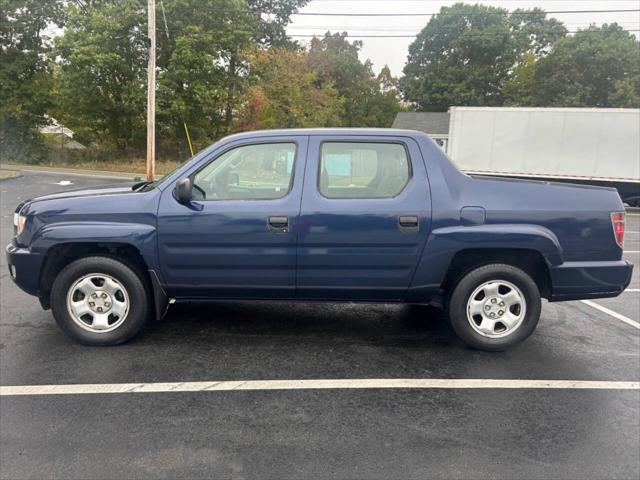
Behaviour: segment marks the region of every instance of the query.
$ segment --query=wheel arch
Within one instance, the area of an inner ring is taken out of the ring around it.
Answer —
[[[124,263],[139,275],[148,289],[149,295],[157,317],[161,317],[165,310],[168,300],[155,271],[148,265],[139,249],[130,243],[122,242],[95,242],[67,242],[53,245],[46,251],[39,277],[39,298],[42,306],[46,309],[50,308],[50,293],[54,280],[62,269],[70,263],[79,259],[94,256],[104,256],[115,259]]]
[[[497,262],[510,264],[527,271],[533,266],[533,272],[542,295],[546,298],[550,297],[551,285],[549,268],[563,264],[563,250],[557,237],[552,231],[542,226],[531,224],[485,224],[474,226],[453,226],[437,228],[431,232],[405,299],[409,302],[428,303],[442,305],[449,288],[458,280],[460,275],[474,267]]]
[[[460,279],[473,270],[481,266],[498,263],[503,263],[520,269],[531,276],[538,287],[542,298],[549,298],[551,294],[551,279],[547,262],[542,254],[538,251],[533,249],[506,248],[469,248],[458,251],[452,258],[440,287],[443,292],[451,292]]]

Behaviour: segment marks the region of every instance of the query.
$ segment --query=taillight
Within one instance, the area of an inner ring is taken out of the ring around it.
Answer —
[[[623,248],[624,239],[625,223],[625,212],[616,212],[611,214],[611,218],[612,226],[615,238],[618,245]]]

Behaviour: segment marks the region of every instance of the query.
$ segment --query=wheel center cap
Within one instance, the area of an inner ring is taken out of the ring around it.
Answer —
[[[488,297],[484,303],[483,308],[484,314],[488,317],[494,319],[500,318],[504,315],[506,308],[504,301],[500,297],[495,296],[491,297]]]
[[[104,313],[108,312],[111,308],[113,303],[110,294],[104,291],[98,290],[91,294],[88,299],[89,307],[93,312],[98,313]]]

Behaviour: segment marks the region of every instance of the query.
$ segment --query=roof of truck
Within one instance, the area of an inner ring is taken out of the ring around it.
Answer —
[[[423,133],[413,130],[386,128],[301,128],[299,129],[286,129],[260,130],[237,133],[224,138],[224,139],[250,137],[269,137],[278,136],[299,135],[316,136],[320,135],[345,136],[408,136],[412,137],[424,135]]]

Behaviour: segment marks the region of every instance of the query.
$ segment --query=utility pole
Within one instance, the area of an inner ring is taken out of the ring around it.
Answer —
[[[156,59],[156,33],[155,10],[155,0],[148,0],[148,35],[149,39],[148,62],[147,110],[147,153],[146,158],[147,162],[146,169],[146,176],[148,181],[153,181],[155,173],[155,81]]]

